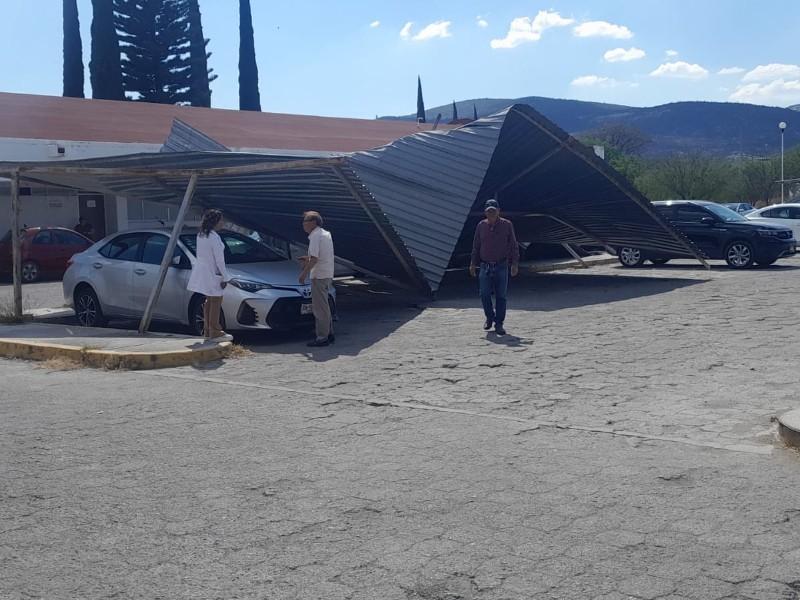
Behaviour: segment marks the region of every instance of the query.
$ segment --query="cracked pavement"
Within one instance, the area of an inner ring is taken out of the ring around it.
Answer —
[[[800,455],[777,442],[773,417],[797,406],[798,258],[769,269],[705,271],[689,263],[630,271],[613,266],[525,277],[512,283],[506,339],[485,333],[473,283],[456,278],[438,300],[422,307],[402,296],[343,291],[336,346],[309,352],[300,336],[286,334],[244,338],[253,354],[231,362],[157,372],[50,371],[29,363],[0,360],[0,598],[212,598],[396,600],[592,599],[800,599]]]

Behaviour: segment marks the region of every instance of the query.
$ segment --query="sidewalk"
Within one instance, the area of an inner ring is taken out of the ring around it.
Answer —
[[[0,325],[0,357],[35,360],[64,359],[91,367],[138,370],[177,367],[207,362],[225,357],[232,345],[228,342],[208,342],[196,337],[167,334],[148,333],[143,336],[134,331],[100,328],[89,328],[58,324],[28,323],[19,325]]]

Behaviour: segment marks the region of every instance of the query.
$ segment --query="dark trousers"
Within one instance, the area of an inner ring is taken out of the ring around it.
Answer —
[[[507,262],[501,263],[480,263],[479,282],[480,295],[486,318],[501,326],[504,322],[506,314],[508,281],[509,277],[509,266]],[[495,299],[495,307],[492,302],[492,294]]]

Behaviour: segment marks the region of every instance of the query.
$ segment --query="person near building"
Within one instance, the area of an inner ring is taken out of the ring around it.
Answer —
[[[318,347],[327,346],[335,341],[332,325],[332,317],[329,299],[329,295],[334,274],[334,248],[331,233],[322,228],[323,222],[322,216],[317,211],[306,211],[303,216],[303,228],[309,239],[308,254],[299,258],[302,268],[299,278],[300,284],[305,284],[307,277],[311,278],[312,300],[312,308],[315,319],[315,328],[316,336],[314,340],[308,343],[308,347]]]
[[[93,227],[84,217],[79,217],[79,221],[73,230],[88,238],[93,239],[94,232]]]
[[[223,293],[229,279],[224,258],[225,244],[217,232],[223,227],[223,216],[220,210],[210,209],[204,213],[196,244],[196,261],[193,267],[187,286],[190,291],[204,295],[206,299],[203,306],[204,324],[204,337],[209,340],[220,341],[229,341],[233,339],[231,335],[224,332],[220,323],[220,316]]]
[[[500,216],[500,208],[496,200],[488,200],[484,205],[485,219],[478,223],[475,233],[469,270],[471,276],[475,277],[477,271],[480,295],[485,315],[484,330],[490,330],[494,324],[497,335],[506,335],[504,324],[507,306],[507,292],[509,273],[513,278],[518,274],[519,250],[513,224],[508,220]],[[492,301],[494,295],[494,306]]]

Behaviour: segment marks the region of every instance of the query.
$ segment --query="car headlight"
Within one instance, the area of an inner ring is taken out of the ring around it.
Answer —
[[[781,234],[781,230],[765,229],[757,229],[758,236],[767,237],[777,237]]]
[[[266,289],[271,289],[273,286],[267,283],[257,282],[239,279],[232,279],[228,282],[232,285],[244,291],[252,293],[260,291]]]

